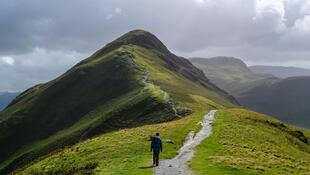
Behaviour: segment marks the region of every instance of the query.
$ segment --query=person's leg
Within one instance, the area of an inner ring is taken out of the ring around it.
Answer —
[[[156,154],[153,150],[153,165],[156,165]]]
[[[160,165],[159,164],[159,151],[156,155],[156,166]]]

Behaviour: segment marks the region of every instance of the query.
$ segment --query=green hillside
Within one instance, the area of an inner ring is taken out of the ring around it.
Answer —
[[[173,55],[153,34],[140,30],[136,30],[126,34],[109,44],[75,66],[59,77],[47,83],[38,85],[22,93],[0,114],[0,172],[7,173],[31,162],[35,159],[57,149],[74,144],[100,133],[107,133],[126,128],[130,128],[153,123],[158,123],[178,119],[190,114],[197,116],[200,110],[194,111],[202,104],[195,101],[202,101],[204,111],[209,108],[228,107],[237,106],[235,99],[211,83],[200,70],[193,66],[188,60]],[[180,135],[179,142],[184,138]]]
[[[187,117],[174,121],[158,124],[148,125],[107,133],[65,149],[61,149],[32,163],[24,168],[17,171],[12,174],[20,174],[24,175],[31,174],[35,175],[38,174],[94,174],[116,174],[125,175],[132,174],[139,175],[152,174],[151,159],[149,136],[159,131],[164,142],[164,152],[161,157],[162,159],[171,158],[177,154],[177,150],[181,147],[186,136],[191,130],[197,130],[199,125],[197,124],[208,111],[214,107],[221,107],[219,106],[214,106],[207,100],[201,97],[194,97],[193,95],[192,108],[195,112]],[[172,141],[174,143],[168,143],[168,140]]]
[[[217,113],[215,122],[213,125],[213,134],[199,145],[195,151],[195,157],[190,163],[191,169],[197,174],[208,174],[212,175],[233,174],[305,174],[309,171],[310,156],[309,132],[299,130],[270,117],[242,109],[223,109]],[[154,173],[150,167],[151,159],[151,154],[149,151],[149,136],[155,132],[160,132],[164,141],[164,153],[162,155],[163,159],[171,158],[175,156],[188,132],[192,130],[197,130],[197,123],[202,117],[210,109],[207,101],[197,99],[193,103],[195,111],[200,111],[182,119],[175,121],[152,125],[148,125],[135,128],[122,130],[101,135],[97,137],[68,148],[60,150],[40,159],[28,166],[15,172],[17,174],[96,174],[121,174],[150,175]],[[165,142],[167,140],[172,140],[173,144]]]
[[[309,174],[310,170],[310,132],[293,127],[267,116],[246,110],[242,109],[228,109],[222,110],[217,113],[215,122],[213,124],[213,134],[201,143],[196,150],[195,156],[190,165],[197,175],[207,174],[214,175],[229,174],[248,175],[252,174],[263,175],[281,175],[293,174],[304,175]]]
[[[310,129],[310,102],[309,98],[310,94],[310,77],[294,77],[283,79],[276,78],[269,75],[257,74],[253,73],[241,60],[229,57],[216,57],[209,59],[197,58],[191,59],[194,65],[203,70],[206,76],[210,78],[211,81],[234,96],[239,101],[241,105],[250,109],[269,115],[276,117],[281,120],[299,126]]]

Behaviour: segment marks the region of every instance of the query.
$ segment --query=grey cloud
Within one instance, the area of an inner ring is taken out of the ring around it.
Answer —
[[[309,51],[310,39],[310,0],[304,0],[199,0],[153,0],[149,1],[141,0],[65,0],[30,0],[26,1],[20,0],[0,0],[0,57],[9,56],[15,59],[15,66],[7,66],[0,62],[0,91],[6,89],[24,89],[36,83],[49,80],[62,72],[66,69],[120,35],[130,30],[140,28],[148,30],[158,36],[172,50],[179,54],[183,54],[187,56],[208,56],[225,55],[241,57],[251,64],[287,64],[306,65],[310,67],[310,55]]]
[[[19,55],[11,58],[15,60],[13,65],[9,65],[4,62],[0,62],[0,91],[19,91],[24,90],[28,88],[37,84],[45,82],[53,79],[58,76],[73,65],[77,63],[81,58],[85,58],[86,55],[74,52],[53,51],[49,51],[39,48],[35,48],[32,52],[27,54]]]
[[[68,50],[75,50],[81,52],[90,52],[117,36],[131,29],[140,28],[144,28],[158,34],[174,49],[184,51],[190,51],[204,49],[209,46],[226,46],[238,44],[266,45],[269,47],[282,48],[286,46],[286,43],[280,43],[277,41],[287,42],[285,36],[293,32],[290,28],[293,28],[295,22],[303,17],[301,13],[302,7],[306,4],[306,0],[283,1],[279,0],[272,0],[267,5],[257,5],[256,0],[234,0],[230,1],[220,0],[207,0],[203,3],[197,4],[195,0],[164,0],[150,1],[134,0],[130,1],[120,0],[108,0],[104,1],[96,0],[85,1],[81,0],[73,0],[63,1],[59,0],[51,1],[42,1],[38,0],[24,1],[14,0],[16,1],[3,1],[0,7],[2,17],[0,21],[1,27],[0,32],[1,36],[0,51],[3,53],[28,52],[35,47],[40,47],[57,50],[61,49]],[[122,13],[116,14],[115,9],[121,9]],[[310,35],[307,33],[302,35]]]

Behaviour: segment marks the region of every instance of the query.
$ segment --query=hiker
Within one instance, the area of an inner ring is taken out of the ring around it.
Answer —
[[[159,162],[159,155],[161,151],[162,153],[162,143],[161,139],[159,135],[159,133],[155,133],[157,134],[153,137],[152,138],[151,149],[151,153],[153,150],[153,166],[158,166]]]

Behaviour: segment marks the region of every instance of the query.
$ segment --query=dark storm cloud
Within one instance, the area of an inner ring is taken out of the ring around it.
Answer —
[[[24,89],[36,83],[48,80],[58,75],[69,67],[116,37],[130,30],[138,28],[149,30],[159,37],[172,50],[179,54],[183,54],[187,56],[205,56],[227,55],[241,57],[249,63],[288,65],[296,65],[310,68],[310,48],[310,0],[304,0],[161,0],[65,0],[55,0],[51,1],[45,0],[0,0],[0,90],[15,90]]]

